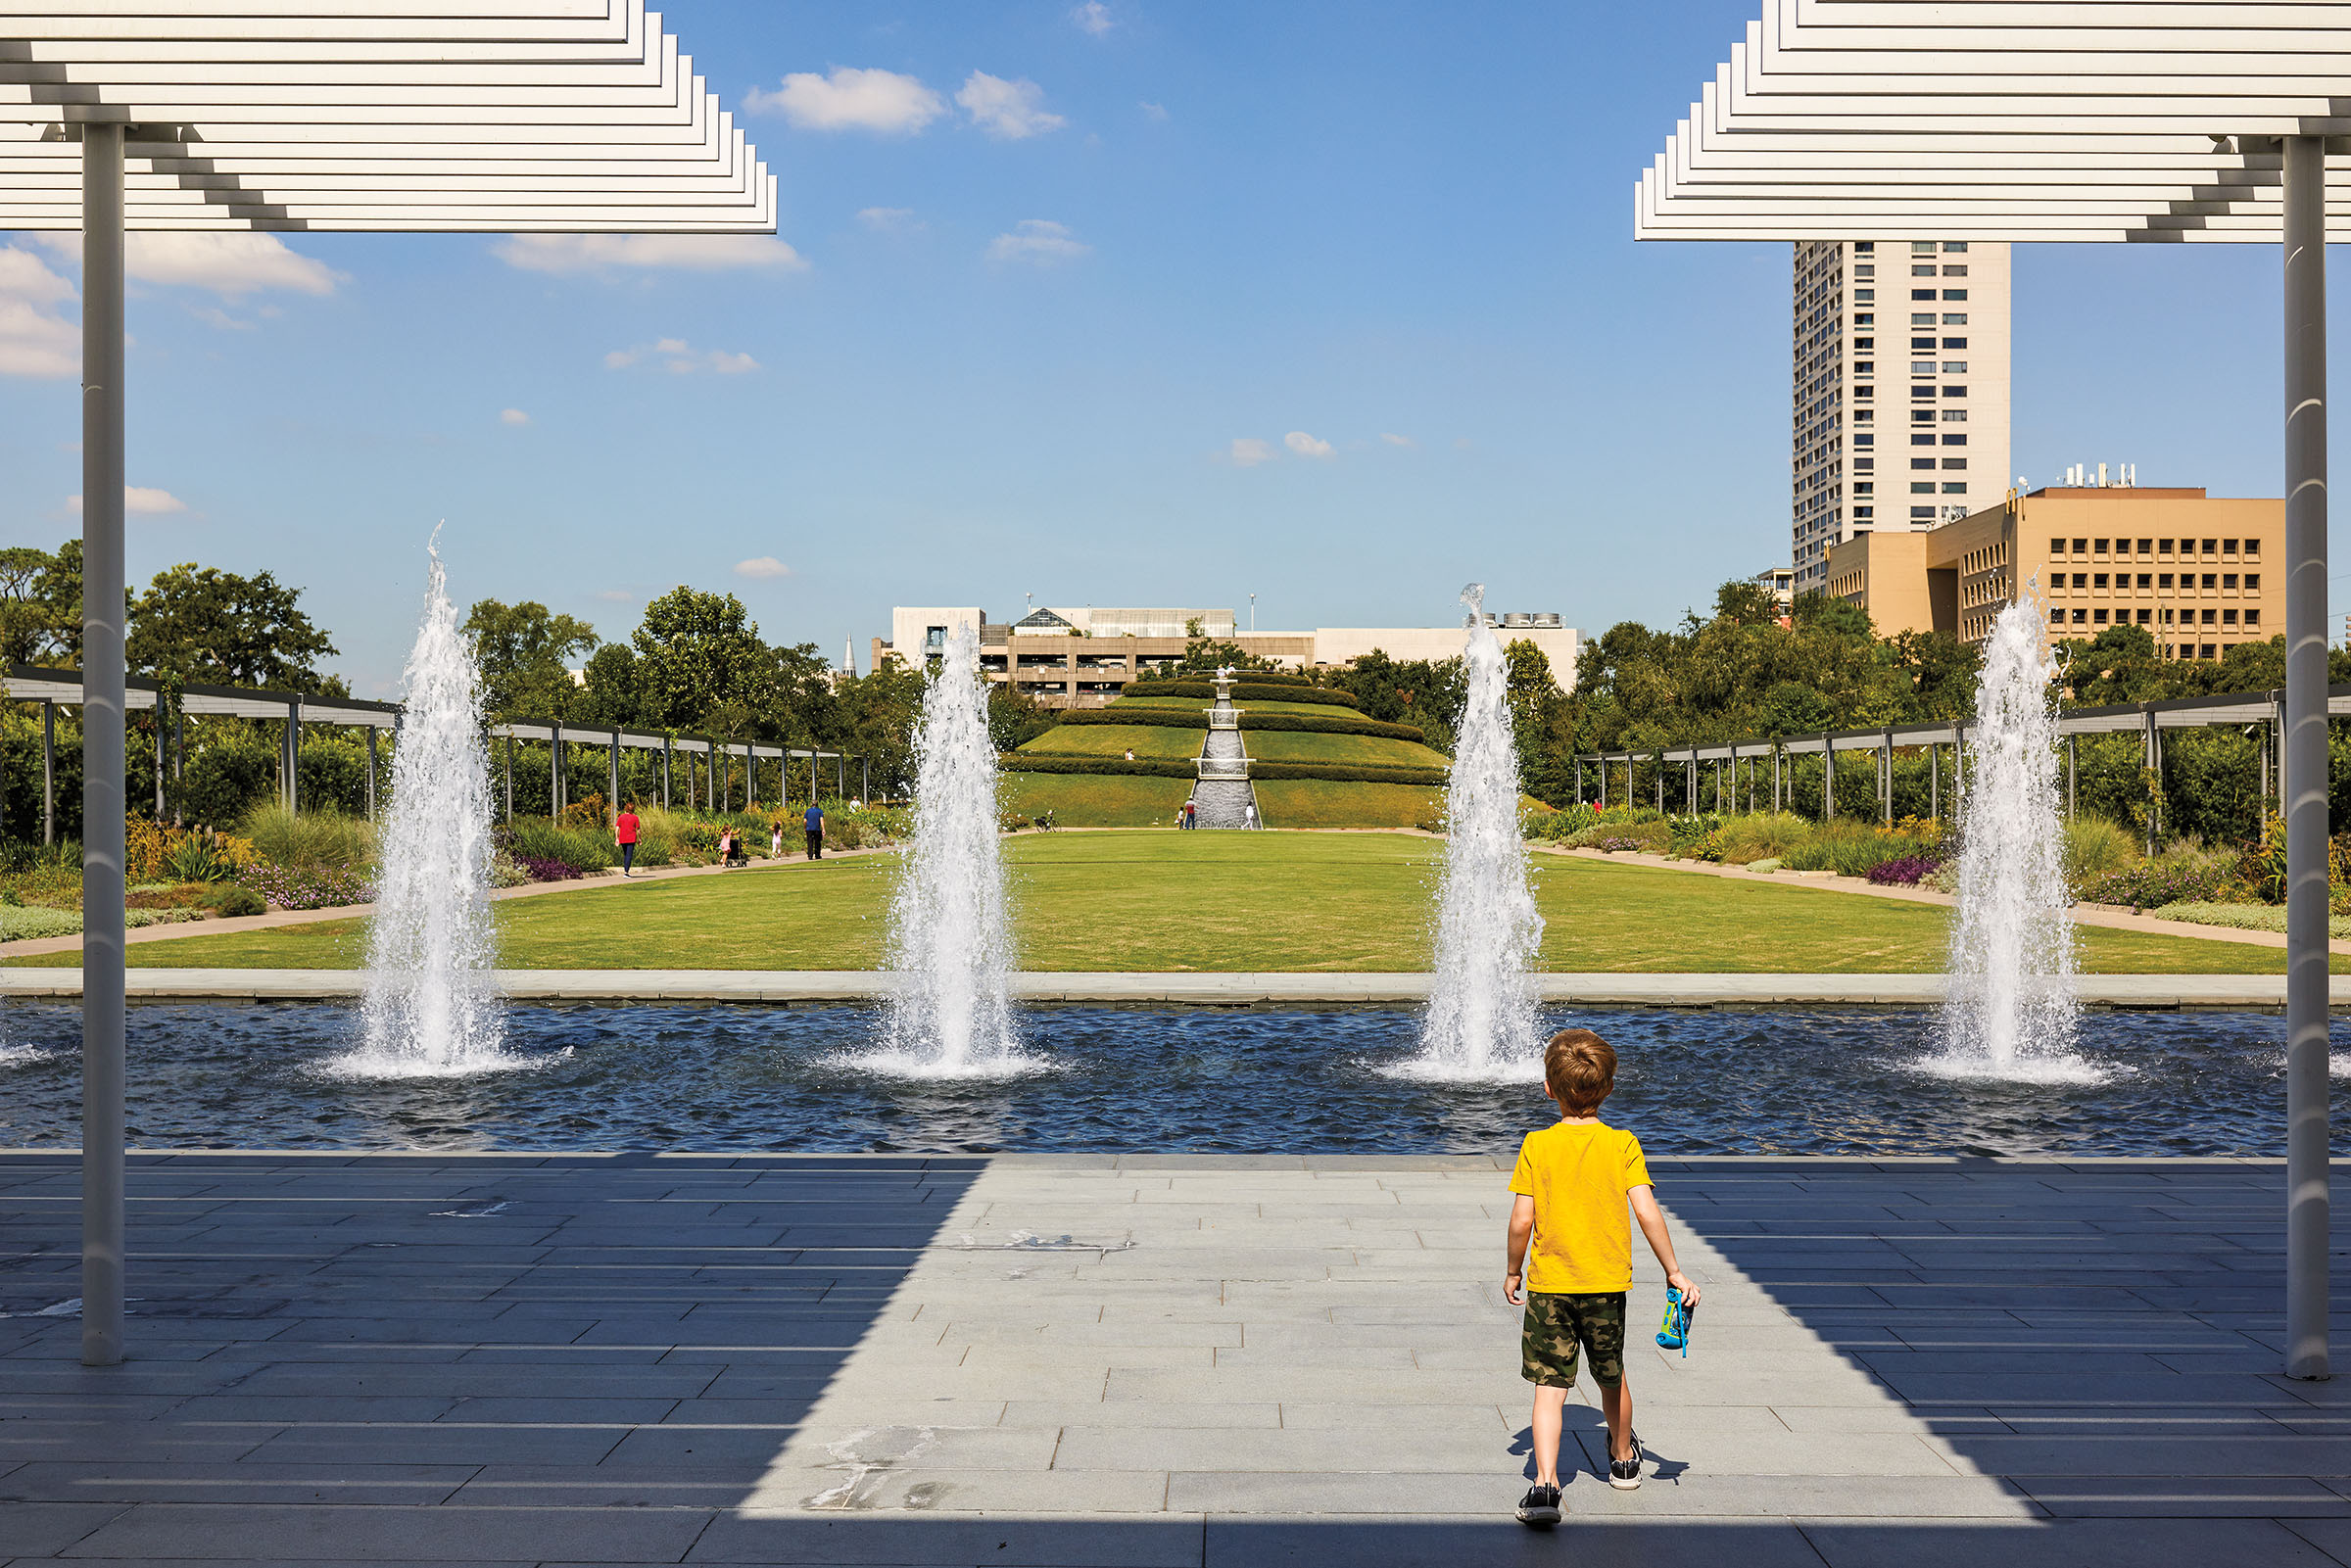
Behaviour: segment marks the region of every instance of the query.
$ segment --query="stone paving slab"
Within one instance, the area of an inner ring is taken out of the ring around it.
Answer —
[[[1011,976],[1012,996],[1029,1003],[1225,1006],[1341,1005],[1395,1006],[1425,1002],[1432,982],[1427,974],[1025,972]],[[1541,999],[1554,1004],[1692,1008],[1818,1006],[1935,1007],[1943,1002],[1946,978],[1941,974],[1554,974],[1535,976]],[[511,1000],[552,1002],[747,1002],[853,1006],[892,995],[897,977],[887,972],[648,970],[510,970],[498,973],[501,991]],[[128,971],[126,992],[135,1002],[348,1000],[360,994],[364,973],[354,970],[182,969],[142,967]],[[2076,992],[2084,1004],[2129,1010],[2283,1008],[2284,976],[2252,974],[2093,974],[2077,977]],[[73,999],[82,994],[79,969],[0,968],[0,998]],[[2351,1009],[2351,974],[2329,977],[2330,1006]]]
[[[77,1197],[71,1154],[0,1151],[0,1542],[12,1562],[172,1563],[1417,1564],[1554,1562],[1854,1565],[2351,1564],[2351,1384],[2296,1384],[2278,1375],[2279,1166],[2272,1161],[1669,1160],[1653,1164],[1689,1265],[1708,1289],[1689,1358],[1636,1342],[1628,1372],[1652,1464],[1638,1493],[1607,1488],[1592,1389],[1567,1407],[1568,1524],[1545,1539],[1507,1522],[1528,1463],[1527,1399],[1497,1279],[1504,1164],[1491,1157],[885,1156],[141,1154],[132,1161],[130,1363],[81,1369],[70,1299]],[[792,1225],[832,1207],[827,1246],[790,1246]],[[1644,1330],[1662,1288],[1644,1259],[1632,1307]]]

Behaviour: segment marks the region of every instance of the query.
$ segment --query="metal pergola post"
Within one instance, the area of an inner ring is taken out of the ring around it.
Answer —
[[[718,758],[715,743],[705,740],[706,759],[705,780],[705,809],[715,813],[717,808],[716,778]]]
[[[53,701],[43,700],[43,841],[44,845],[54,843],[55,794],[55,705]]]
[[[837,801],[845,794],[845,753],[837,752]]]
[[[513,776],[514,736],[510,728],[505,737],[504,758],[504,821],[510,825],[513,817]]]
[[[1894,793],[1894,743],[1893,733],[1890,728],[1886,733],[1881,757],[1881,785],[1883,797],[1883,824],[1890,828],[1894,819],[1893,801]]]
[[[173,808],[174,826],[180,825],[184,806],[184,789],[185,746],[185,710],[175,704],[172,719],[172,774],[175,801]]]
[[[660,773],[663,810],[671,810],[671,771],[673,748],[673,737],[665,733],[663,737]]]
[[[1580,806],[1584,803],[1583,758],[1578,753],[1573,760],[1574,802]]]
[[[285,738],[286,746],[286,803],[288,812],[298,814],[300,809],[299,764],[301,739],[301,700],[299,694],[288,698]]]
[[[620,805],[620,766],[621,733],[616,728],[611,734],[608,757],[608,822],[616,831]]]
[[[1934,742],[1929,745],[1930,777],[1930,817],[1939,822],[1941,818],[1940,799],[1941,756],[1942,747],[1940,742]]]
[[[2158,825],[2157,796],[2160,789],[2158,730],[2151,704],[2142,704],[2143,731],[2142,736],[2142,765],[2148,774],[2150,793],[2146,805],[2146,831],[2145,851],[2150,857],[2155,853]]]
[[[2310,1381],[2329,1377],[2328,886],[2327,576],[2328,560],[2326,322],[2326,141],[2312,134],[2284,138],[2283,197],[2286,624],[2285,747],[2281,780],[2287,829],[2286,1268],[2285,1374]]]
[[[1775,739],[1772,748],[1772,772],[1773,809],[1775,813],[1783,810],[1782,782],[1782,748]]]
[[[125,1049],[124,895],[124,707],[125,682],[123,204],[124,124],[86,122],[82,125],[82,291],[83,594],[83,1021],[81,1358],[84,1365],[118,1365],[123,1355]]]
[[[1824,766],[1822,821],[1824,825],[1833,821],[1835,816],[1834,785],[1834,750],[1833,736],[1824,734],[1822,737]]]
[[[2069,820],[2078,814],[2078,735],[2068,735],[2066,738],[2067,746],[2067,813]]]
[[[551,723],[551,818],[560,818],[562,807],[561,729],[559,723]]]
[[[365,799],[366,816],[372,821],[377,816],[378,727],[371,725],[366,728],[367,768]]]

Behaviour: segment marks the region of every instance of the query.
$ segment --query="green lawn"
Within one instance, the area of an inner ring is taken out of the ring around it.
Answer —
[[[1355,829],[1415,827],[1441,819],[1444,791],[1435,786],[1314,780],[1260,780],[1255,781],[1256,795],[1267,824],[1273,829]]]
[[[1180,729],[1164,726],[1060,725],[1023,744],[1019,752],[1058,755],[1083,755],[1118,758],[1130,748],[1138,759],[1191,759],[1200,753],[1206,735],[1205,729]]]
[[[1243,733],[1244,746],[1253,760],[1312,762],[1353,766],[1399,766],[1448,768],[1448,758],[1423,744],[1389,738],[1351,735],[1305,732],[1265,731]]]
[[[1001,801],[1004,809],[1032,817],[1051,809],[1059,826],[1085,828],[1128,828],[1170,827],[1192,786],[1187,779],[1133,776],[1007,773],[1003,776]]]
[[[1427,967],[1427,904],[1441,843],[1423,837],[1384,834],[1162,832],[1024,834],[1007,841],[1024,967],[1042,970],[1415,971]],[[1947,912],[1937,906],[1546,855],[1537,858],[1548,968],[1576,971],[1887,973],[1932,971],[1942,967]],[[894,857],[880,856],[665,882],[623,883],[499,904],[504,963],[517,968],[862,969],[880,963]],[[132,945],[129,962],[141,966],[334,968],[358,962],[360,923],[348,920],[277,930]],[[2279,973],[2282,950],[2204,940],[2086,928],[2085,969],[2109,973]],[[14,963],[73,965],[72,954]]]

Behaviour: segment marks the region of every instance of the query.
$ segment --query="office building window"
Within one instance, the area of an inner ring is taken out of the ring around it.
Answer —
[[[1857,280],[1874,279],[1875,269],[1873,264],[1856,264],[1853,270],[1853,275]]]
[[[2092,586],[2100,591],[2104,591],[2108,586],[2109,581],[2108,574],[2102,573],[2093,574]]]
[[[1852,438],[1853,445],[1858,448],[1874,446],[1874,434],[1866,433],[1857,433]]]
[[[1947,302],[1965,302],[1968,297],[1968,291],[1964,289],[1945,289],[1942,291],[1942,299]]]
[[[2217,611],[2209,606],[2201,610],[2201,624],[2208,625],[2215,624]]]
[[[2152,541],[2144,538],[2137,540],[2137,553],[2141,555],[2147,555],[2151,553]]]
[[[2092,613],[2092,624],[2103,625],[2108,623],[2108,611],[2103,607],[2095,609]]]
[[[1968,346],[1968,340],[1964,337],[1944,337],[1942,341],[1942,348],[1945,351],[1965,351]]]
[[[1874,289],[1866,288],[1856,288],[1853,292],[1853,300],[1856,305],[1874,304]]]
[[[1937,275],[1937,270],[1934,264],[1930,263],[1912,264],[1911,271],[1912,276],[1933,277]]]
[[[1910,396],[1913,401],[1933,400],[1936,396],[1936,387],[1932,384],[1913,384],[1910,389]]]
[[[2225,609],[2222,613],[2222,621],[2224,625],[2232,626],[2236,624],[2237,611],[2234,607]]]
[[[2205,590],[2212,590],[2216,588],[2216,574],[2208,573],[2202,575],[2201,587]]]
[[[2260,625],[2260,610],[2256,608],[2249,608],[2244,611],[2244,624],[2249,628]]]
[[[2109,541],[2103,537],[2092,540],[2091,549],[2095,554],[2104,555],[2109,552]]]
[[[1941,460],[1943,469],[1948,471],[1966,469],[1967,463],[1965,458],[1944,457]]]
[[[1932,470],[1936,466],[1934,457],[1912,457],[1910,465],[1913,470]]]
[[[1969,250],[1969,242],[1942,242],[1942,250],[1947,254],[1955,253],[1963,254]]]
[[[1854,366],[1854,373],[1857,375],[1874,374],[1874,361],[1868,360],[1856,360]]]
[[[2138,573],[2136,577],[2136,586],[2140,591],[2145,591],[2151,588],[2151,575],[2146,573]]]
[[[1943,275],[1947,278],[1967,276],[1968,269],[1964,263],[1955,265],[1945,265],[1943,269]]]
[[[2087,625],[2087,609],[2076,606],[2072,611],[2072,623],[2078,625]]]
[[[1911,444],[1915,446],[1932,447],[1936,445],[1935,435],[1930,431],[1925,433],[1913,432],[1911,436]]]
[[[1968,489],[1965,483],[1946,483],[1942,486],[1943,493],[1946,495],[1964,495]]]
[[[1911,366],[1911,374],[1915,376],[1922,375],[1931,376],[1936,373],[1936,361],[1927,360],[1925,361],[1914,361]]]
[[[1937,297],[1937,291],[1932,289],[1915,289],[1911,291],[1912,301],[1934,301]]]
[[[1874,495],[1874,482],[1865,481],[1856,483],[1853,488],[1856,497]],[[1863,509],[1857,515],[1864,516],[1868,515],[1867,509]]]
[[[1946,434],[1942,437],[1942,445],[1948,447],[1962,447],[1968,444],[1968,436],[1961,434]]]
[[[1942,374],[1967,374],[1967,361],[1942,361]]]
[[[1967,409],[1943,409],[1941,414],[1941,421],[1946,423],[1963,423],[1967,421]]]
[[[1910,346],[1913,351],[1933,351],[1936,347],[1936,340],[1931,336],[1925,337],[1915,337],[1911,339]]]
[[[2087,585],[2087,575],[2083,573],[2074,573],[2072,578],[2074,588],[2079,589],[2086,589]],[[2077,553],[2081,543],[2077,540]]]
[[[2212,555],[2216,553],[2217,541],[2212,539],[2206,539],[2201,542],[2201,554]]]
[[[2222,554],[2227,555],[2236,554],[2238,542],[2232,538],[2222,541]]]
[[[1913,328],[1922,327],[1933,327],[1936,323],[1936,316],[1934,312],[1918,312],[1911,315],[1911,324]]]
[[[1874,253],[1874,241],[1863,241],[1853,243],[1853,249],[1856,255],[1866,255]]]
[[[2061,538],[2052,538],[2049,543],[2049,553],[2053,555],[2063,555],[2065,551],[2066,541]]]
[[[2200,657],[2207,660],[2213,659],[2217,656],[2218,650],[2216,644],[2200,644]]]
[[[2136,623],[2142,625],[2151,625],[2151,610],[2142,607],[2136,610]]]
[[[1950,385],[1944,385],[1942,390],[1943,398],[1963,398],[1967,396],[1967,388],[1963,385],[1956,386]]]
[[[2222,588],[2232,591],[2237,588],[2237,574],[2223,574],[2222,581]]]
[[[1933,423],[1936,417],[1934,409],[1912,409],[1911,414],[1911,422],[1916,423]]]
[[[2158,574],[2158,585],[2161,590],[2170,591],[2174,586],[2174,575],[2169,573]]]
[[[2063,625],[2065,612],[2063,608],[2051,608],[2047,614],[2051,625]]]
[[[1869,328],[1874,326],[1874,314],[1870,312],[1856,312],[1853,318],[1853,325],[1857,328]]]
[[[1914,495],[1921,494],[1934,494],[1936,486],[1931,482],[1913,482],[1910,486],[1910,493]],[[1928,515],[1932,515],[1931,508]]]
[[[1942,323],[1945,326],[1966,326],[1968,319],[1965,312],[1946,312],[1942,315]]]
[[[1926,506],[1912,505],[1909,509],[1911,520],[1932,520],[1935,515],[1935,508],[1930,505]]]
[[[1856,506],[1853,514],[1856,520],[1868,520],[1872,518],[1874,513],[1874,508],[1870,506]],[[1866,493],[1868,487],[1856,487],[1861,492]]]
[[[2250,593],[2260,591],[2261,582],[2259,574],[2250,573],[2245,575],[2243,580],[2245,590]]]

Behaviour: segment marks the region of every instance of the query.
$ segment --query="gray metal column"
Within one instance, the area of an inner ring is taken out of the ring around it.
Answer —
[[[54,843],[55,794],[55,705],[53,701],[43,700],[43,841],[44,845]]]
[[[2285,745],[2282,787],[2287,829],[2286,1268],[2285,1372],[2294,1379],[2325,1379],[2330,1375],[2328,1333],[2328,799],[2327,600],[2327,546],[2325,142],[2315,135],[2284,138],[2284,333],[2286,618]]]
[[[1775,739],[1772,752],[1773,785],[1773,809],[1776,814],[1783,809],[1782,798],[1782,749]]]
[[[375,819],[377,812],[377,793],[379,763],[378,746],[378,727],[371,724],[366,727],[367,774],[365,799],[366,815],[370,821]]]
[[[289,698],[286,740],[287,748],[287,804],[289,811],[298,814],[300,810],[300,798],[299,765],[301,742],[301,700],[299,694]]]
[[[2067,752],[2067,813],[2069,820],[2078,814],[2078,736],[2070,735],[2066,736]]]
[[[745,754],[746,758],[746,810],[756,811],[756,740],[746,742]]]
[[[1834,754],[1833,736],[1824,734],[1823,738],[1824,776],[1822,821],[1826,824],[1833,821],[1835,816],[1834,789]]]
[[[184,783],[185,749],[185,710],[175,704],[172,720],[173,744],[172,773],[176,802],[173,808],[174,826],[181,826],[184,809],[184,790],[179,788]]]
[[[870,785],[870,763],[866,754],[860,754],[861,790],[860,800],[870,805],[872,799]]]
[[[837,752],[837,801],[845,794],[845,753]]]
[[[705,809],[715,813],[717,805],[716,777],[718,758],[715,742],[706,742]]]
[[[1880,755],[1882,805],[1882,819],[1884,826],[1891,827],[1893,823],[1893,789],[1894,748],[1893,734],[1890,728],[1886,733]]]
[[[160,827],[166,811],[166,775],[167,755],[162,692],[159,689],[154,716],[155,820]]]
[[[2150,796],[2146,804],[2146,852],[2150,857],[2155,853],[2157,831],[2157,809],[2155,791],[2160,789],[2159,759],[2156,725],[2151,705],[2142,703],[2142,766],[2153,780]],[[2291,591],[2289,570],[2289,596]]]
[[[620,732],[615,728],[611,736],[608,763],[608,821],[616,829],[620,806],[619,788]]]
[[[1574,800],[1580,807],[1584,802],[1583,760],[1581,755],[1577,754],[1573,759],[1574,779]]]
[[[1930,747],[1930,817],[1941,822],[1940,800],[1941,753],[1941,742],[1931,742]]]
[[[504,821],[510,825],[513,817],[513,768],[514,736],[510,729],[505,736],[504,761]]]
[[[665,733],[663,738],[663,744],[660,773],[661,779],[662,804],[665,812],[671,808],[671,769],[673,748],[672,737]]]
[[[89,123],[83,133],[82,413],[83,417],[83,848],[82,1363],[117,1365],[123,1357],[125,1059],[124,870],[125,840],[124,618],[123,125]]]
[[[561,732],[559,723],[551,723],[551,818],[559,818],[561,811]]]

